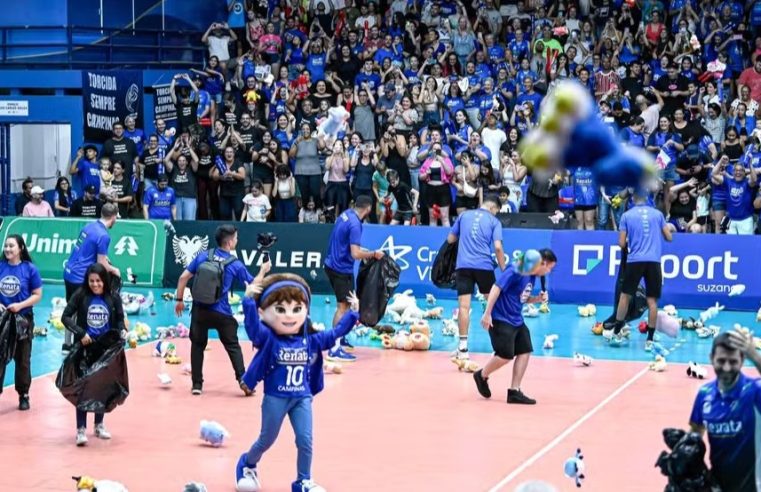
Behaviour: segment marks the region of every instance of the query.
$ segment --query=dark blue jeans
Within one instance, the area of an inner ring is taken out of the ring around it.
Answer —
[[[77,408],[76,413],[77,428],[86,428],[87,426],[86,421],[87,413],[78,409]],[[104,417],[104,413],[95,413],[95,425],[103,423]]]
[[[321,192],[321,187],[323,183],[321,175],[294,175],[300,192],[302,206],[308,202],[311,196],[314,200],[317,209],[322,207]]]

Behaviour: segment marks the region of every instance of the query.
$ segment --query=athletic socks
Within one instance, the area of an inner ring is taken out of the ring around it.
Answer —
[[[458,351],[463,352],[467,352],[468,350],[468,346],[467,342],[468,338],[467,335],[463,336],[464,335],[460,335],[459,338]]]
[[[647,341],[652,341],[654,340],[655,328],[648,326],[647,329]]]

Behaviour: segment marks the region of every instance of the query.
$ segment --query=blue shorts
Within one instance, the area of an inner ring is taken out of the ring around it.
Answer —
[[[675,182],[680,178],[676,172],[676,165],[669,165],[664,169],[660,171],[660,178],[665,181]]]
[[[726,200],[724,199],[715,199],[715,197],[712,201],[712,207],[714,211],[726,211]]]

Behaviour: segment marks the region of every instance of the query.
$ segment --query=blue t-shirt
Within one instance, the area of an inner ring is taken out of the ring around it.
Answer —
[[[662,230],[666,223],[664,215],[658,210],[648,205],[640,204],[635,206],[623,214],[620,221],[619,230],[627,232],[628,248],[628,263],[645,262],[660,262],[662,253]]]
[[[111,329],[110,311],[107,304],[102,296],[93,296],[88,307],[87,312],[86,330],[88,335],[92,338],[99,337]]]
[[[92,264],[96,263],[99,255],[107,255],[110,242],[110,237],[105,225],[99,220],[98,220],[87,225],[82,229],[72,252],[64,267],[64,280],[70,283],[77,284],[83,284],[86,271]]]
[[[244,285],[253,281],[253,278],[241,261],[234,261],[225,267],[223,277],[221,299],[216,303],[209,305],[198,303],[200,306],[227,316],[233,317],[233,314],[228,299],[228,294],[232,289],[233,281],[237,279],[240,285]],[[201,253],[188,265],[187,270],[191,273],[195,275],[200,264],[207,261],[209,253],[206,251]],[[224,261],[232,255],[230,253],[218,248],[214,250],[214,260],[220,262]]]
[[[310,355],[307,340],[302,334],[293,336],[276,336],[277,343],[275,354],[274,366],[264,380],[264,386],[265,394],[289,398],[301,397],[311,395],[308,378],[308,367],[310,363]]]
[[[30,297],[33,290],[42,287],[42,281],[38,270],[35,265],[29,262],[23,261],[17,265],[11,265],[6,261],[0,261],[0,304],[7,307],[9,304],[21,302],[26,300]],[[31,312],[33,308],[29,307],[19,312],[25,314]]]
[[[152,188],[145,193],[144,200],[144,205],[148,205],[149,219],[172,219],[171,209],[176,203],[175,191],[171,188],[167,186],[163,191],[156,188]]]
[[[580,206],[596,206],[598,202],[598,196],[597,192],[598,188],[595,182],[592,168],[588,167],[577,167],[573,173],[574,195],[574,204]]]
[[[753,215],[754,208],[752,203],[753,199],[753,191],[746,179],[739,182],[733,178],[729,179],[725,177],[723,185],[724,190],[727,197],[727,214],[730,219],[737,220],[744,220]]]
[[[351,245],[360,245],[362,233],[362,224],[355,210],[349,209],[344,212],[337,218],[329,240],[328,250],[325,263],[327,267],[339,273],[348,274],[353,274],[354,266],[354,259],[351,254]]]
[[[511,264],[507,268],[498,278],[495,285],[499,287],[501,291],[492,311],[492,320],[501,321],[517,327],[525,323],[522,313],[522,308],[531,296],[536,279],[536,276],[530,276],[522,275],[515,270],[515,266]]]
[[[96,194],[99,193],[100,187],[100,167],[98,162],[92,162],[82,158],[77,165],[77,176],[79,180],[80,188],[80,196],[84,196],[84,189],[91,185],[96,187]]]
[[[716,380],[703,385],[697,394],[690,418],[690,423],[702,426],[706,429],[710,446],[710,459],[713,476],[718,480],[721,490],[743,492],[756,492],[756,484],[761,483],[761,471],[757,464],[761,443],[761,424],[757,417],[761,412],[761,379],[751,378],[741,373],[737,382],[733,388],[723,395],[719,390]]]
[[[472,269],[493,271],[494,265],[491,253],[495,242],[502,241],[502,226],[500,221],[491,213],[483,209],[467,210],[458,217],[450,232],[459,238],[459,243],[456,264],[456,269]]]

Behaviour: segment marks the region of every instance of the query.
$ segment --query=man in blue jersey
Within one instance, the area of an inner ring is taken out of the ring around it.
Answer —
[[[616,314],[616,320],[612,334],[607,334],[611,345],[619,345],[625,340],[622,331],[631,299],[635,295],[641,280],[644,279],[648,310],[647,339],[645,346],[646,351],[652,351],[657,315],[657,305],[662,291],[662,277],[661,260],[663,240],[672,241],[672,235],[663,213],[647,203],[647,195],[643,192],[636,192],[633,197],[634,206],[623,214],[619,226],[619,245],[622,250],[628,248],[627,262],[621,294]]]
[[[529,331],[522,315],[523,304],[549,301],[547,294],[544,290],[538,296],[532,296],[537,277],[542,277],[550,273],[557,263],[556,255],[549,249],[542,249],[538,251],[539,260],[527,272],[521,273],[515,264],[511,264],[502,274],[490,291],[481,324],[489,332],[494,354],[484,367],[473,374],[478,391],[485,398],[491,398],[491,393],[488,383],[490,375],[514,359],[513,371],[511,385],[507,393],[507,403],[522,404],[535,404],[536,400],[527,397],[521,390],[521,383],[526,371],[533,348]]]
[[[94,263],[101,263],[113,275],[120,277],[120,270],[112,266],[108,257],[108,252],[110,241],[108,230],[112,228],[117,221],[118,209],[117,204],[107,203],[102,206],[100,219],[85,226],[81,231],[74,247],[64,267],[65,296],[67,303],[84,282],[87,269]],[[67,329],[62,350],[67,352],[73,343],[73,333]]]
[[[448,243],[459,242],[455,270],[456,276],[455,280],[458,297],[458,312],[459,342],[456,356],[459,360],[469,358],[467,341],[470,320],[471,298],[476,285],[481,294],[487,294],[494,284],[495,278],[492,254],[493,249],[501,270],[505,270],[506,264],[502,243],[502,226],[496,215],[502,207],[498,197],[494,195],[485,196],[481,208],[464,212],[458,217],[447,238]]]
[[[690,425],[693,431],[703,433],[707,431],[710,448],[710,460],[713,476],[723,491],[742,492],[761,492],[761,379],[749,377],[741,372],[745,359],[750,360],[761,374],[761,354],[755,350],[752,336],[744,331],[723,332],[714,339],[711,354],[711,360],[717,379],[701,387],[695,400],[690,418]]]
[[[332,327],[336,326],[338,322],[349,309],[349,295],[354,289],[354,261],[373,258],[380,259],[385,255],[382,251],[366,251],[361,249],[362,221],[369,215],[373,205],[371,197],[364,195],[359,195],[355,200],[354,207],[345,211],[338,216],[330,236],[324,269],[336,297],[337,307],[333,318]],[[336,346],[328,352],[327,359],[340,362],[351,362],[357,358],[346,351],[354,348],[342,338],[336,342]]]
[[[747,170],[739,163],[733,166],[731,176],[728,172],[727,160],[721,159],[712,171],[711,179],[715,186],[723,190],[726,197],[726,213],[730,220],[727,234],[751,235],[754,231],[754,211],[753,204],[755,193],[755,189],[758,183],[756,167],[750,166]]]

